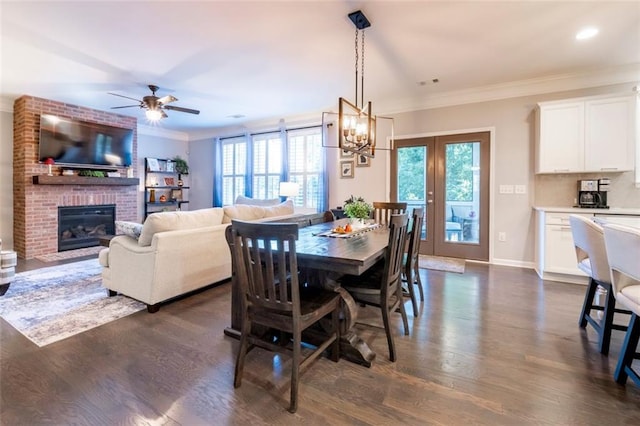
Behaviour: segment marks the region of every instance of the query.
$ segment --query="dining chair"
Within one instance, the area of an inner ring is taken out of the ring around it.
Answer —
[[[340,297],[339,293],[318,288],[302,288],[299,281],[296,251],[296,241],[298,237],[298,224],[270,224],[245,222],[232,220],[233,249],[236,259],[236,278],[242,294],[242,313],[240,346],[235,367],[234,386],[240,388],[247,352],[255,346],[279,352],[292,352],[291,390],[289,411],[293,413],[297,411],[299,375],[311,362],[330,347],[331,359],[337,363],[339,356],[339,321]],[[327,332],[315,334],[326,334],[326,338],[307,354],[302,353],[302,331],[321,321]],[[292,336],[293,344],[291,348],[284,342],[267,341],[252,332],[254,323],[277,330]],[[326,316],[332,317],[330,321],[323,321]]]
[[[605,244],[603,228],[592,220],[580,215],[570,215],[569,219],[579,268],[589,277],[589,281],[579,319],[579,326],[584,329],[588,323],[592,325],[598,335],[598,346],[600,353],[607,355],[609,350],[612,329],[626,330],[625,326],[613,324],[614,313],[631,313],[628,311],[615,308],[616,302],[612,288],[610,271]],[[595,298],[599,286],[606,292],[604,303],[600,305],[595,302]],[[602,312],[602,319],[597,318],[591,311]]]
[[[404,334],[409,335],[408,321],[405,309],[401,283],[402,263],[408,223],[408,214],[403,214],[391,215],[389,227],[389,237],[384,259],[373,266],[360,276],[352,275],[345,275],[340,280],[342,287],[349,292],[356,302],[381,308],[383,322],[388,344],[390,361],[395,362],[397,358],[394,340],[389,315],[399,309],[404,325]]]
[[[402,214],[406,213],[407,209],[407,202],[372,202],[373,210],[373,218],[376,223],[383,225],[388,225],[390,221],[391,215],[396,214]]]
[[[422,228],[424,216],[424,208],[414,208],[412,212],[412,221],[407,250],[403,257],[403,266],[402,278],[407,287],[407,291],[412,303],[414,317],[417,317],[419,312],[414,286],[417,285],[420,295],[421,302],[425,301],[419,270],[419,249],[421,240]]]
[[[640,359],[640,354],[637,350],[640,332],[640,229],[616,224],[605,224],[604,229],[604,237],[611,278],[613,292],[617,301],[631,311],[631,316],[614,375],[614,380],[620,384],[625,384],[628,377],[632,379],[636,385],[640,387],[640,370],[633,370],[632,363],[634,359]]]
[[[332,222],[336,220],[333,213],[329,210],[326,211],[322,213],[319,213],[315,214],[309,217],[309,225],[314,225],[328,222]]]

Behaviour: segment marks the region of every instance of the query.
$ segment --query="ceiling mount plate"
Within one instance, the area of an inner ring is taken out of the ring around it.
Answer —
[[[359,31],[360,30],[370,27],[371,25],[369,21],[366,17],[362,11],[358,10],[349,14],[348,16]]]

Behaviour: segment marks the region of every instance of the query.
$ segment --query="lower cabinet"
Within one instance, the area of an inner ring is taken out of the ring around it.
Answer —
[[[577,261],[569,219],[569,213],[553,213],[541,211],[537,211],[536,260],[536,271],[541,278],[548,280],[587,284],[586,276],[577,266]],[[593,217],[593,214],[580,214],[586,217]]]

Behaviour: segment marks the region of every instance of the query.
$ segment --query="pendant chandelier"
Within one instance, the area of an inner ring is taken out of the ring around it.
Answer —
[[[372,158],[375,156],[376,142],[375,130],[376,126],[376,118],[372,112],[372,105],[370,101],[365,106],[364,99],[364,70],[365,42],[365,29],[372,26],[362,11],[359,10],[348,15],[356,28],[355,33],[355,99],[354,104],[341,97],[339,98],[338,125],[338,135],[339,147],[343,150]],[[360,52],[358,47],[360,41]]]

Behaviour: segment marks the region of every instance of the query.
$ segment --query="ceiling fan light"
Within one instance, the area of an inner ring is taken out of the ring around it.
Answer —
[[[148,120],[153,121],[151,122],[159,121],[163,116],[162,111],[159,109],[147,109],[146,113],[145,114]]]

